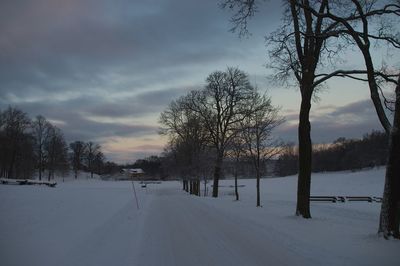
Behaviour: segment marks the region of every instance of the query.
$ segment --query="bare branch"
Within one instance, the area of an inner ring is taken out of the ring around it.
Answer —
[[[220,8],[224,9],[237,10],[231,18],[230,21],[234,26],[229,30],[233,32],[238,32],[240,37],[248,36],[250,34],[248,28],[248,22],[254,15],[258,10],[257,4],[255,0],[225,0],[219,4]]]

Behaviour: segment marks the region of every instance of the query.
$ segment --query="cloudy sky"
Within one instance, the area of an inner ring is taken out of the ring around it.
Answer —
[[[217,0],[34,0],[2,0],[0,6],[0,110],[12,105],[20,108],[32,117],[40,114],[62,129],[68,141],[80,140],[97,142],[101,144],[108,159],[123,163],[162,151],[165,140],[157,134],[159,113],[166,108],[169,102],[192,89],[204,86],[207,75],[216,70],[224,70],[228,66],[236,66],[250,74],[252,83],[269,92],[275,105],[280,106],[287,122],[278,129],[277,134],[286,140],[296,141],[297,114],[299,107],[299,92],[294,88],[283,88],[269,85],[266,78],[269,72],[264,66],[268,60],[264,36],[279,26],[281,13],[280,1],[270,1],[265,4],[250,25],[251,36],[242,40],[230,32],[229,11],[218,9]],[[380,127],[372,106],[366,84],[335,80],[329,83],[329,88],[319,93],[320,101],[313,103],[312,116],[313,142],[329,142],[341,136],[350,137],[360,137],[367,132]],[[351,65],[358,56],[352,55]]]

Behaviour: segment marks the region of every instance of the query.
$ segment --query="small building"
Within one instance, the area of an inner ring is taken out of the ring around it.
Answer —
[[[139,168],[124,168],[126,169],[122,169],[123,174],[124,174],[130,177],[131,178],[135,178],[144,176],[145,172],[144,173],[143,169]]]

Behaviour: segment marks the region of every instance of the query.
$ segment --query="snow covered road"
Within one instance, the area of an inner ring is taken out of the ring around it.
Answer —
[[[154,192],[154,196],[150,208],[143,230],[141,250],[138,254],[138,261],[143,265],[163,265],[167,266],[180,265],[225,265],[229,266],[238,265],[295,265],[295,254],[289,254],[288,250],[275,242],[269,241],[266,231],[258,230],[245,217],[229,214],[214,208],[205,202],[176,190],[176,188],[165,188]]]
[[[276,241],[268,241],[268,235],[262,227],[258,227],[239,213],[230,213],[214,207],[215,199],[198,198],[184,193],[177,182],[171,182],[160,185],[149,185],[146,190],[136,185],[141,210],[137,210],[130,182],[105,182],[88,180],[62,184],[57,188],[22,186],[0,186],[0,210],[8,219],[0,219],[0,265],[8,266],[27,265],[52,265],[67,266],[94,265],[133,266],[162,265],[167,266],[208,265],[293,265],[294,261],[284,246],[277,245]]]

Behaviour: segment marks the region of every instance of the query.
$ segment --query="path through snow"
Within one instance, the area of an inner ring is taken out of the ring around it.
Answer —
[[[154,195],[144,227],[138,260],[143,265],[163,265],[167,266],[180,265],[225,265],[229,266],[240,265],[294,265],[299,262],[295,254],[288,251],[286,247],[280,245],[275,241],[271,241],[266,233],[258,228],[245,218],[238,215],[229,214],[211,207],[203,201],[186,195],[174,188],[166,188],[155,191]]]

